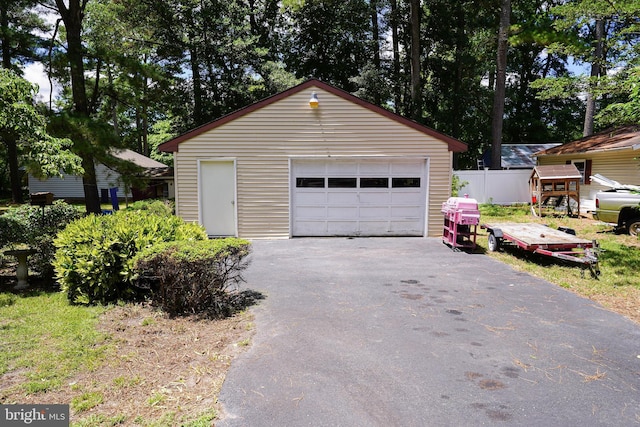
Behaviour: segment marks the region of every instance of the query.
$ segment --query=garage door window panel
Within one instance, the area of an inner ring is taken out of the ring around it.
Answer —
[[[418,177],[409,177],[405,178],[392,178],[392,188],[419,188],[421,184],[421,179]]]
[[[346,178],[340,177],[329,177],[328,180],[328,188],[357,188],[357,178],[353,177]]]
[[[325,178],[311,177],[300,177],[296,179],[296,188],[325,188]]]
[[[370,178],[364,177],[360,179],[360,188],[389,188],[389,178]]]

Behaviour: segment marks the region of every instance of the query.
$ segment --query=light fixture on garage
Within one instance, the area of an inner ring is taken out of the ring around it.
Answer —
[[[314,91],[311,96],[310,101],[309,99],[309,104],[311,108],[318,108],[319,104],[319,99],[318,101],[317,93]]]

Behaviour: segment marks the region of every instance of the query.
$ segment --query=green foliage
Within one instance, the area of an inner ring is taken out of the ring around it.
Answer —
[[[171,130],[171,121],[168,119],[164,119],[154,123],[148,136],[148,141],[150,149],[150,157],[155,160],[165,164],[169,166],[173,166],[173,153],[163,153],[158,150],[158,146],[176,136]]]
[[[153,214],[161,216],[170,216],[174,214],[174,204],[168,201],[154,200],[141,200],[131,203],[127,208],[127,210],[143,211],[147,211]]]
[[[158,244],[142,252],[136,257],[135,264],[138,286],[151,289],[153,302],[171,315],[196,314],[214,318],[228,316],[234,312],[237,302],[233,291],[237,290],[237,285],[244,280],[240,274],[248,265],[246,258],[250,252],[250,242],[235,238],[197,241],[192,242],[182,241]]]
[[[91,215],[71,223],[55,240],[56,251],[54,265],[58,281],[71,303],[105,304],[120,301],[130,301],[142,297],[141,291],[130,282],[133,275],[133,257],[140,251],[150,247],[159,242],[169,242],[175,240],[177,236],[201,240],[207,238],[204,229],[188,224],[178,217],[157,215],[147,210],[121,210],[112,215],[99,216]]]
[[[616,89],[621,96],[621,99],[607,106],[596,116],[596,120],[603,126],[607,126],[633,124],[640,124],[640,65],[627,72],[620,72],[613,77],[614,83],[607,85],[607,92],[611,93]]]
[[[490,203],[491,204],[480,204],[479,209],[481,214],[481,218],[490,217],[496,222],[498,218],[501,221],[508,221],[515,218],[523,218],[530,214],[530,208],[528,204],[516,205],[507,205],[509,206],[498,205]]]
[[[36,87],[11,71],[0,67],[0,133],[0,141],[6,144],[17,144],[21,155],[19,158],[31,173],[39,177],[61,176],[61,170],[73,174],[81,174],[83,170],[80,164],[80,158],[70,152],[71,142],[67,139],[54,138],[47,133],[45,117],[36,109],[33,103]]]
[[[24,231],[25,226],[24,223],[24,218],[22,218],[12,214],[12,210],[10,210],[5,214],[0,216],[0,248],[10,245],[21,243],[25,234]]]
[[[459,190],[469,184],[467,181],[461,181],[458,175],[453,174],[452,177],[452,186],[451,193],[452,197],[457,197],[459,193]]]
[[[564,76],[566,77],[561,77],[537,80],[531,83],[532,88],[539,90],[538,97],[540,99],[545,100],[557,98],[566,98],[575,97],[586,90],[588,85],[587,79],[583,77],[574,77]]]
[[[57,200],[51,205],[43,208],[29,205],[23,205],[17,208],[9,209],[5,214],[0,216],[0,247],[7,246],[24,245],[37,251],[29,259],[31,267],[38,271],[43,277],[49,278],[53,276],[52,262],[55,254],[55,248],[53,242],[57,234],[71,222],[81,217],[81,213],[71,205],[61,200]]]

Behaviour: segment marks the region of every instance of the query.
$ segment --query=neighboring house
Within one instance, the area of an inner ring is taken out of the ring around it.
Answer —
[[[118,159],[128,161],[144,169],[143,175],[147,180],[148,184],[146,188],[138,189],[125,189],[120,173],[100,163],[96,164],[96,174],[98,189],[102,202],[109,202],[109,189],[118,187],[118,197],[138,200],[152,197],[169,198],[174,198],[173,172],[172,168],[143,155],[127,149],[112,150],[112,155]],[[53,177],[45,180],[41,180],[29,175],[29,190],[31,194],[41,192],[52,192],[55,198],[70,200],[84,200],[83,177],[64,174],[63,178]]]
[[[535,153],[555,147],[560,145],[560,143],[540,143],[536,144],[530,143],[522,143],[518,144],[512,143],[510,144],[501,144],[501,165],[502,169],[533,169],[536,165]],[[489,149],[483,154],[482,159],[478,160],[478,169],[487,168],[491,168],[491,150]]]
[[[583,177],[580,184],[581,194],[581,199],[594,199],[597,192],[607,188],[590,179],[592,175],[599,174],[624,184],[640,185],[640,162],[638,158],[640,154],[640,126],[629,126],[620,128],[609,130],[536,153],[539,165],[575,164]]]
[[[177,214],[186,220],[202,223],[210,236],[237,236],[251,238],[286,238],[298,236],[391,236],[396,235],[441,236],[443,223],[441,207],[450,195],[452,153],[466,151],[464,143],[390,112],[325,83],[312,79],[191,131],[161,145],[159,150],[174,153]]]

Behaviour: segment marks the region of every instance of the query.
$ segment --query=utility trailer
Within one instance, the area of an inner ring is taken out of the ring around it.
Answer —
[[[598,260],[599,247],[597,242],[578,238],[573,230],[568,228],[554,229],[538,223],[496,223],[492,224],[482,224],[480,228],[488,230],[488,251],[498,251],[504,245],[516,246],[524,250],[538,254],[555,258],[577,264],[589,269],[594,278],[600,275]]]

